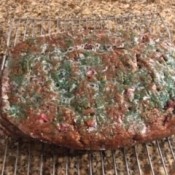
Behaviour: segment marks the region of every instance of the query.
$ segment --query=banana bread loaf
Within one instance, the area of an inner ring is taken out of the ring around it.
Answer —
[[[66,32],[60,33],[55,36],[31,38],[17,44],[11,51],[5,68],[3,73],[2,84],[2,113],[1,118],[6,128],[16,135],[26,136],[62,146],[77,149],[114,149],[120,147],[148,141],[175,134],[175,50],[173,46],[165,40],[160,40],[159,38],[148,33],[141,35],[121,32],[121,35],[102,31],[95,33],[86,32],[74,35],[70,32]]]

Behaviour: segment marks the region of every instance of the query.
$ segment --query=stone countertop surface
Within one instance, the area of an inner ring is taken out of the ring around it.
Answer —
[[[32,141],[30,142],[25,140],[5,139],[0,138],[0,174],[3,170],[4,175],[8,174],[10,175],[14,173],[21,175],[32,174],[32,175],[37,174],[43,173],[44,175],[51,174],[60,175],[64,175],[67,173],[71,175],[77,174],[84,175],[90,174],[92,170],[92,174],[99,175],[103,174],[110,175],[115,175],[115,167],[118,174],[124,175],[127,174],[127,168],[128,165],[128,170],[131,175],[135,175],[139,173],[138,163],[139,163],[140,167],[140,172],[144,175],[150,175],[152,171],[148,157],[148,154],[149,153],[152,164],[153,170],[156,175],[164,175],[165,173],[162,161],[157,144],[159,144],[163,158],[166,168],[168,174],[172,175],[175,174],[175,161],[174,159],[167,141],[163,140],[156,142],[147,143],[148,153],[146,149],[145,144],[134,147],[122,149],[119,149],[115,151],[92,151],[94,152],[86,151],[77,151],[69,150],[46,144],[42,144],[37,142]],[[175,146],[175,142],[171,137],[170,139],[171,144],[173,148]],[[5,153],[5,149],[7,152],[5,162],[5,164],[3,164]],[[136,158],[136,152],[138,157],[138,162]],[[126,165],[126,159],[127,161],[127,166]]]
[[[139,170],[134,147],[125,149],[126,157],[123,153],[123,149],[119,149],[115,151],[91,152],[93,153],[78,151],[72,151],[56,147],[52,145],[42,144],[35,142],[30,142],[22,140],[8,139],[8,142],[0,133],[0,174],[3,170],[4,174],[10,175],[14,173],[21,175],[25,175],[28,173],[33,175],[42,173],[46,175],[49,174],[54,174],[64,175],[67,173],[71,175],[76,174],[84,175],[89,174],[92,170],[92,174],[99,175],[103,174],[103,172],[107,175],[111,175],[115,174],[115,167],[117,170],[118,174],[125,175],[127,172],[126,159],[127,161],[130,174],[134,175],[139,174]],[[43,18],[63,18],[61,19],[76,17],[91,17],[95,15],[99,16],[106,15],[115,15],[122,14],[126,12],[130,12],[138,14],[142,12],[159,12],[164,17],[167,24],[170,28],[174,38],[175,10],[175,4],[173,1],[165,0],[141,0],[138,2],[134,0],[103,0],[82,0],[84,1],[76,0],[65,1],[61,0],[7,0],[1,0],[0,5],[0,57],[1,59],[5,49],[5,43],[7,35],[8,25],[8,20],[15,17],[22,18],[22,17]],[[139,160],[140,170],[143,175],[147,175],[151,174],[151,168],[148,157],[148,153],[149,153],[152,164],[155,174],[165,175],[165,173],[159,150],[157,146],[159,142],[167,172],[171,175],[175,174],[175,158],[171,151],[168,141],[164,140],[162,141],[149,143],[147,144],[148,152],[145,145],[137,145],[136,150]],[[171,138],[170,140],[174,151],[175,147],[175,139]],[[4,159],[5,151],[7,151],[6,159]],[[102,167],[103,164],[104,170]]]
[[[5,42],[4,42],[7,35],[8,25],[8,20],[12,18],[41,18],[45,19],[50,18],[63,18],[61,19],[76,17],[82,18],[85,17],[91,17],[95,15],[99,17],[105,15],[114,15],[123,14],[127,12],[131,12],[136,14],[143,13],[157,12],[161,14],[161,16],[165,18],[166,22],[170,25],[172,29],[172,33],[174,34],[174,30],[175,18],[174,19],[175,11],[175,2],[172,0],[113,0],[68,0],[70,1],[62,0],[1,0],[0,3],[0,53],[4,52]]]

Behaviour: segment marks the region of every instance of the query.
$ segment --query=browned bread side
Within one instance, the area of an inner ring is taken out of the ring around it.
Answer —
[[[73,35],[70,33],[61,33],[56,36],[29,39],[16,45],[11,51],[7,66],[4,71],[2,82],[2,120],[7,128],[9,123],[9,130],[17,134],[27,136],[59,145],[76,149],[113,149],[124,146],[129,146],[134,144],[148,141],[168,136],[175,133],[175,102],[174,98],[175,90],[174,86],[175,80],[175,56],[174,47],[165,41],[159,41],[157,37],[146,33],[142,36],[133,35],[130,33],[119,36],[113,35],[100,31],[98,34],[86,33]]]

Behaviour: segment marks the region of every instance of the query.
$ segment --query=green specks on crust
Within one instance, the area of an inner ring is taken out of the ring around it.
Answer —
[[[91,51],[86,51],[82,54],[84,55],[80,60],[82,67],[83,65],[90,66],[99,66],[102,62],[99,56],[98,56],[94,53]]]
[[[8,111],[10,115],[11,116],[17,118],[19,118],[25,116],[24,110],[20,105],[16,104],[12,105],[11,105]]]
[[[9,109],[9,115],[16,117],[21,116],[24,111],[30,110],[31,113],[48,113],[55,122],[61,122],[65,119],[79,124],[83,124],[90,120],[87,125],[91,125],[94,121],[98,127],[107,123],[113,125],[123,120],[127,127],[135,121],[142,122],[142,114],[146,110],[153,110],[155,108],[162,112],[163,116],[166,112],[165,107],[170,99],[175,98],[175,57],[173,52],[161,46],[158,41],[154,42],[154,37],[149,39],[146,34],[144,42],[142,36],[137,36],[133,33],[121,33],[121,37],[116,35],[115,43],[111,40],[107,34],[103,36],[98,34],[93,38],[87,38],[83,40],[80,36],[76,37],[67,36],[63,41],[56,39],[52,41],[45,39],[45,43],[40,42],[40,53],[22,53],[21,57],[16,60],[10,60],[9,68],[13,73],[9,75],[12,88],[15,93],[11,94],[13,102]],[[70,110],[68,113],[59,112],[58,108],[66,108]],[[29,43],[32,41],[37,45],[38,40],[32,39]],[[23,104],[22,108],[19,104]],[[125,44],[123,41],[125,38]]]
[[[13,75],[15,76],[11,76],[11,79],[13,83],[14,81],[17,86],[21,86],[23,84],[24,76],[25,75]]]
[[[64,99],[64,97],[67,98],[72,98],[73,94],[73,92],[76,88],[77,87],[77,83],[76,79],[75,79],[71,76],[72,72],[71,64],[70,61],[66,60],[65,60],[60,63],[60,68],[57,70],[51,73],[51,76],[54,81],[55,85]]]
[[[35,57],[32,55],[27,55],[23,56],[23,57],[20,62],[20,63],[22,70],[23,74],[25,74],[30,71],[31,67],[32,61]]]

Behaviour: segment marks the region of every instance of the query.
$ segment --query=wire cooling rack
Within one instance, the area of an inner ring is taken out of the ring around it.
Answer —
[[[159,174],[162,175],[175,174],[175,141],[174,136],[160,140],[157,140],[149,143],[137,145],[133,147],[114,150],[112,151],[75,151],[62,148],[56,146],[38,142],[11,138],[3,135],[0,139],[0,171],[1,175],[5,175],[9,174],[16,175],[75,175],[87,175],[85,174],[94,175],[126,175],[148,175],[150,174],[155,175]],[[121,30],[132,30],[141,34],[147,32],[153,33],[158,35],[162,38],[169,40],[171,40],[171,34],[165,22],[159,14],[150,14],[139,16],[129,14],[117,17],[111,16],[100,18],[96,17],[92,18],[63,20],[59,19],[14,19],[9,21],[9,30],[7,33],[7,48],[3,57],[1,67],[1,73],[4,67],[5,62],[8,57],[9,48],[17,44],[17,43],[30,37],[34,37],[50,35],[55,35],[59,32],[69,30],[77,32],[81,32],[84,30],[88,30],[92,32],[95,32],[102,29],[110,34],[116,33]]]

